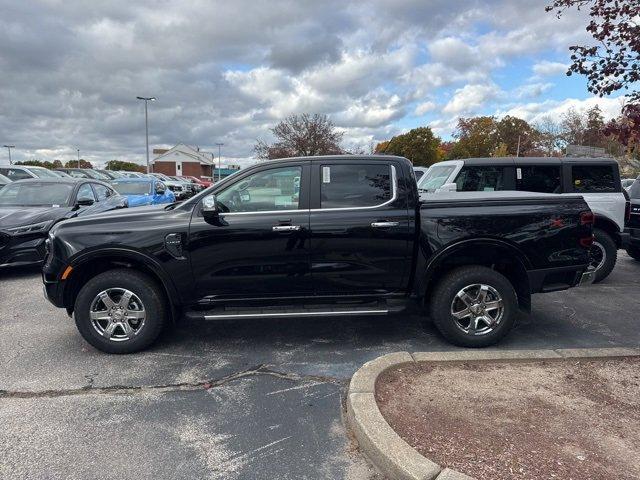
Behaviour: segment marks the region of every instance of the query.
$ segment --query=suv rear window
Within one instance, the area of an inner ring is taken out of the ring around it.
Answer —
[[[603,165],[576,165],[572,167],[572,178],[574,191],[579,192],[614,192],[619,191],[615,184],[616,184],[613,166]]]
[[[516,189],[520,191],[524,191],[544,193],[561,193],[560,166],[555,166],[532,165],[526,166],[516,167]]]
[[[464,166],[456,178],[457,191],[489,191],[504,190],[504,167],[476,166]]]
[[[387,164],[360,164],[337,164],[321,166],[321,186],[320,190],[321,196],[320,204],[321,208],[341,208],[374,206],[379,205],[391,199],[392,194],[391,177],[391,167]]]

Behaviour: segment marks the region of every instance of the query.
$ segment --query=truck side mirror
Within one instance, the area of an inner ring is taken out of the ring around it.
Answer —
[[[205,218],[213,218],[218,216],[219,210],[217,200],[215,194],[211,194],[204,197],[202,203],[202,212]]]
[[[436,192],[456,192],[457,190],[457,184],[455,183],[446,183],[436,190]]]

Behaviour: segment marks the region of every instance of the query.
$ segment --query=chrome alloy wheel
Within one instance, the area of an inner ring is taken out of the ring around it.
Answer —
[[[451,304],[451,314],[457,327],[466,333],[472,335],[484,335],[493,331],[501,323],[505,310],[504,301],[496,289],[488,285],[482,284],[473,284],[465,287],[458,292]]]
[[[146,316],[144,305],[137,295],[125,288],[110,288],[99,293],[92,301],[89,314],[93,328],[103,337],[114,342],[120,342],[129,340],[135,337],[144,327]]]
[[[601,268],[605,263],[607,259],[606,251],[604,247],[600,242],[594,241],[589,251],[590,266],[597,270]]]

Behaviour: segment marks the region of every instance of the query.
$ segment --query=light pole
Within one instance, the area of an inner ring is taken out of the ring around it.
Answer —
[[[218,172],[218,181],[222,180],[221,179],[221,146],[225,145],[223,144],[225,143],[216,143],[216,144],[218,147],[219,153]]]
[[[147,175],[150,171],[149,160],[149,151],[148,118],[148,101],[155,101],[157,97],[145,97],[137,96],[136,98],[145,102],[145,120],[146,142],[146,153]]]
[[[78,168],[81,168],[80,159],[80,150],[79,148],[75,149],[77,150],[77,156]]]
[[[4,145],[2,146],[8,149],[9,158],[9,162],[10,166],[12,164],[11,153],[11,149],[16,147],[14,146],[16,145]]]

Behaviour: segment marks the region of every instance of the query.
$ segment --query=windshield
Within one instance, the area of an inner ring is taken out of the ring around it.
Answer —
[[[431,166],[428,170],[422,177],[418,183],[418,189],[426,191],[433,192],[444,184],[456,167],[455,165],[443,165],[437,166]]]
[[[110,180],[110,177],[100,172],[93,170],[88,169],[84,171],[92,178],[100,180]]]
[[[640,199],[640,177],[638,177],[631,186],[628,191],[629,195],[631,199]]]
[[[151,193],[151,182],[143,181],[138,182],[122,181],[116,181],[118,180],[112,182],[112,185],[117,192],[123,195],[143,195]]]
[[[1,173],[0,175],[0,183],[5,184],[7,184],[11,182],[11,180],[3,175]]]
[[[31,182],[27,183],[15,183],[9,184],[0,190],[0,206],[58,206],[67,205],[70,196],[73,190],[74,185],[67,183],[52,183]]]
[[[59,178],[58,176],[47,169],[45,168],[35,168],[31,167],[27,169],[35,175],[40,178]]]

